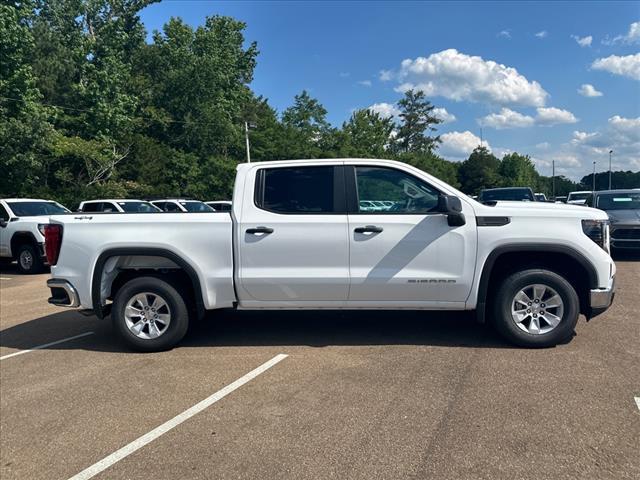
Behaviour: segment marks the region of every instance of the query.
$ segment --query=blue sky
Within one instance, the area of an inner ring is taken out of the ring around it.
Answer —
[[[595,160],[599,171],[608,169],[608,152],[612,148],[614,169],[640,170],[640,2],[443,2],[222,2],[166,1],[146,7],[141,16],[148,31],[161,28],[171,16],[179,16],[194,27],[202,24],[207,16],[218,14],[231,16],[247,23],[246,41],[257,41],[260,52],[252,89],[265,97],[280,112],[291,104],[295,95],[305,88],[327,108],[329,121],[338,127],[355,109],[371,107],[384,114],[394,114],[394,105],[407,87],[423,89],[446,123],[437,126],[443,140],[439,153],[450,160],[463,160],[479,142],[480,128],[489,147],[500,156],[512,150],[530,155],[542,174],[551,174],[551,160],[556,160],[556,171],[577,179],[589,173]]]

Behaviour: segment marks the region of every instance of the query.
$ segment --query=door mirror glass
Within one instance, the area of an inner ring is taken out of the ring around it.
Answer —
[[[5,228],[7,225],[7,221],[2,218],[0,218],[0,228]]]
[[[447,218],[449,226],[463,226],[466,222],[464,215],[462,212],[462,204],[460,198],[453,195],[441,195],[438,200],[438,208],[441,213],[447,214]]]

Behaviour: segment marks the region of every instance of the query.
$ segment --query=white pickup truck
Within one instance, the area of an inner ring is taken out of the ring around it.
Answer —
[[[50,304],[91,309],[100,319],[110,314],[115,328],[129,345],[141,351],[156,351],[173,347],[184,336],[190,321],[216,309],[371,309],[476,310],[478,320],[492,323],[510,342],[527,347],[552,346],[571,337],[580,312],[590,318],[607,309],[613,300],[616,268],[609,254],[607,214],[592,208],[541,203],[503,202],[480,204],[449,185],[407,164],[384,160],[333,159],[250,163],[238,166],[231,213],[151,214],[73,214],[53,216],[46,230],[46,250],[52,269]],[[387,209],[363,210],[360,198],[385,201]]]

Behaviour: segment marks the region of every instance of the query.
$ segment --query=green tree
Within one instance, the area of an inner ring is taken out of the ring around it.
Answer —
[[[354,112],[348,121],[343,123],[342,127],[342,131],[338,141],[338,147],[339,155],[345,157],[379,158],[387,156],[389,152],[389,145],[391,141],[391,135],[394,128],[394,124],[392,119],[383,117],[377,113],[366,109],[362,109]]]
[[[435,126],[443,121],[433,115],[434,106],[425,98],[424,92],[412,90],[405,91],[405,96],[398,103],[401,112],[399,116],[400,120],[400,124],[395,141],[397,148],[400,152],[431,152],[437,145],[440,141],[439,136],[433,137],[426,134],[436,130]]]
[[[529,156],[517,154],[515,151],[504,156],[500,164],[499,173],[503,178],[503,186],[507,187],[512,186],[519,186],[530,187],[535,190],[537,188],[539,175],[536,170],[534,165]]]
[[[502,178],[499,172],[500,164],[500,160],[493,155],[485,146],[478,146],[471,154],[468,159],[461,163],[458,172],[458,178],[462,189],[465,193],[472,194],[478,194],[481,189],[486,188],[494,188],[502,185]]]
[[[285,130],[286,141],[284,145],[285,154],[290,158],[316,158],[322,155],[330,141],[329,137],[333,132],[326,118],[327,112],[323,105],[316,99],[311,97],[307,91],[303,91],[294,97],[294,104],[283,112],[282,119]]]

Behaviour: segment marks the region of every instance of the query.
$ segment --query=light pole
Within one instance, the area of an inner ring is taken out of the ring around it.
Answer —
[[[595,193],[596,187],[596,182],[595,177],[596,173],[596,162],[594,159],[593,164],[593,182],[592,193]]]
[[[555,160],[552,160],[552,197],[555,202]]]
[[[245,137],[246,149],[247,163],[251,163],[250,151],[249,132],[249,128],[254,128],[257,126],[253,123],[251,123],[246,121],[244,122],[245,130]]]
[[[610,150],[609,153],[609,184],[608,189],[611,190],[612,188],[612,167],[611,162],[613,150]]]

